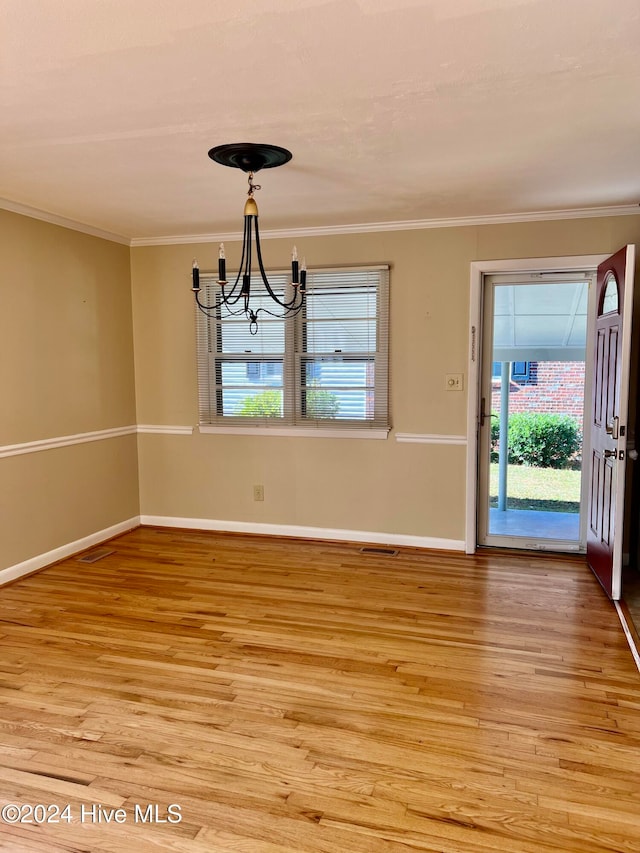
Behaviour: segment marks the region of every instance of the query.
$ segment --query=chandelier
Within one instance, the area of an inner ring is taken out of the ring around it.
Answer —
[[[212,304],[201,302],[200,276],[198,263],[194,258],[192,274],[192,288],[198,308],[209,317],[220,317],[223,305],[228,315],[245,315],[249,321],[249,330],[252,335],[257,334],[259,315],[263,313],[280,318],[292,316],[298,313],[304,305],[306,289],[306,265],[304,260],[299,264],[296,247],[292,248],[291,279],[284,292],[269,283],[263,264],[258,225],[258,208],[253,194],[262,188],[253,182],[254,174],[261,169],[278,167],[292,159],[291,152],[281,147],[261,144],[241,143],[220,145],[209,150],[208,156],[219,164],[240,169],[248,174],[248,196],[244,208],[244,223],[242,253],[238,272],[232,285],[227,281],[224,244],[220,243],[218,265],[218,284],[220,288]],[[256,293],[251,290],[254,267],[254,247],[262,285]],[[265,307],[265,291],[272,301]],[[255,307],[257,300],[261,301],[259,307]],[[252,304],[252,296],[257,297]]]

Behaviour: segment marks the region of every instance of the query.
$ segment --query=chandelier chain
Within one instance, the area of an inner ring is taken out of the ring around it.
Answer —
[[[249,184],[248,196],[253,199],[254,192],[260,190],[261,186],[253,183],[254,172],[250,172],[248,176],[248,186]]]

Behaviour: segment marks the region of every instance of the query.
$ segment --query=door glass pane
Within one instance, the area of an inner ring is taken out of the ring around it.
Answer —
[[[495,285],[491,378],[491,431],[489,471],[489,536],[579,541],[587,302],[588,283],[582,282]]]
[[[605,283],[605,287],[602,305],[600,313],[602,315],[610,313],[618,313],[619,309],[619,300],[618,285],[614,274],[611,271],[607,276]]]

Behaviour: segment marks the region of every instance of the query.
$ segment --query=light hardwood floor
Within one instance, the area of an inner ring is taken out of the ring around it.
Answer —
[[[0,804],[68,806],[69,823],[0,824],[0,849],[20,851],[242,851],[246,853],[520,853],[640,851],[640,680],[616,614],[582,560],[487,553],[477,557],[403,549],[394,557],[364,555],[353,545],[141,528],[112,541],[117,553],[89,566],[70,559],[0,590]],[[148,803],[165,819],[170,803],[181,807],[180,823],[142,822]]]

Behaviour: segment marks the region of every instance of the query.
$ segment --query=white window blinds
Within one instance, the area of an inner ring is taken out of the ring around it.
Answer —
[[[231,316],[220,306],[212,319],[197,310],[199,402],[201,424],[255,427],[283,427],[357,429],[388,428],[388,267],[308,271],[306,307],[295,317],[283,320],[262,315],[256,336],[250,334],[248,321],[244,315]],[[207,303],[212,305],[219,291],[214,275],[202,274],[200,280]],[[269,273],[270,282],[278,289],[285,290],[288,275]],[[252,300],[261,290],[260,279],[252,283]],[[264,307],[269,309],[270,299],[264,296]]]

